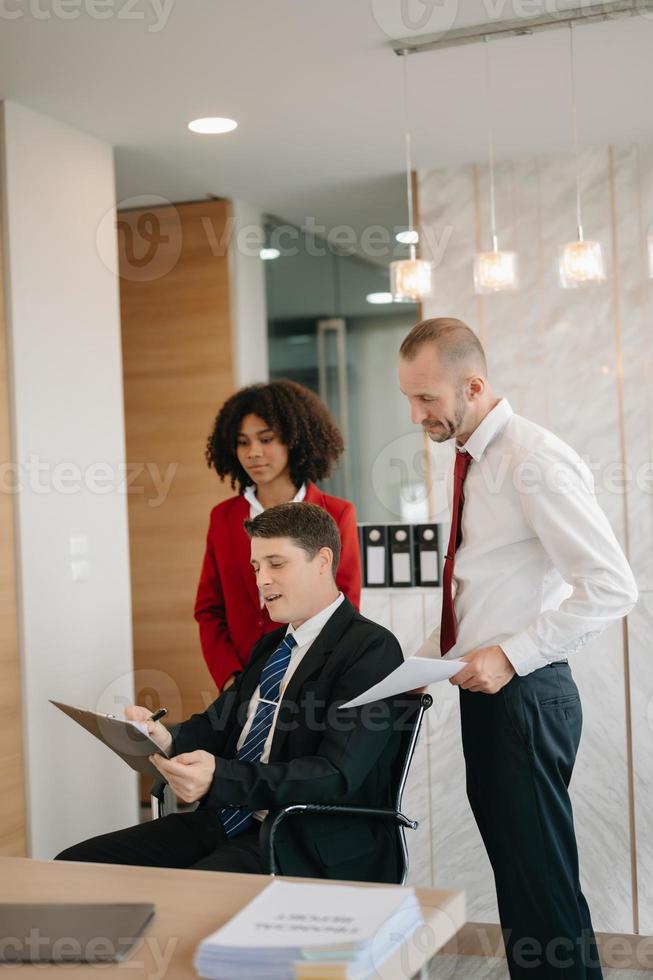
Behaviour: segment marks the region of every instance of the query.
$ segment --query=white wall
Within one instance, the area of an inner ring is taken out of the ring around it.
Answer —
[[[93,138],[13,103],[3,104],[2,180],[14,457],[23,486],[16,496],[24,727],[30,854],[47,858],[76,840],[135,822],[137,815],[136,776],[121,762],[47,702],[51,698],[111,711],[117,700],[131,698],[132,645],[126,498],[112,477],[125,459],[118,285],[115,275],[99,256],[115,256],[113,149]],[[88,538],[88,580],[72,581],[70,537]]]
[[[236,387],[269,380],[266,295],[264,262],[259,258],[255,244],[256,229],[263,230],[263,216],[259,210],[246,202],[236,200],[231,203],[234,226],[229,255],[231,275],[233,340],[234,348],[234,375]]]

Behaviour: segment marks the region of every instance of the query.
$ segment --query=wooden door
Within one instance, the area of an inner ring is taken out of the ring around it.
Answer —
[[[163,703],[170,711],[167,721],[176,722],[209,705],[215,696],[215,687],[202,657],[193,608],[211,507],[231,493],[206,466],[203,453],[216,412],[233,390],[232,334],[228,255],[226,249],[230,215],[229,202],[219,200],[118,213],[118,225],[126,437],[130,482],[128,501],[132,599],[137,702],[153,708]]]

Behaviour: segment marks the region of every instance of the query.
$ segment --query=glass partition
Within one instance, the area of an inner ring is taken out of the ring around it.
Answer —
[[[369,294],[388,290],[388,269],[354,255],[336,255],[326,243],[298,231],[291,248],[282,249],[279,258],[266,262],[270,378],[286,377],[300,382],[322,396],[344,433],[347,450],[336,473],[321,484],[326,491],[354,501],[360,522],[385,522],[427,519],[422,433],[410,422],[407,403],[400,392],[397,377],[398,348],[415,321],[418,309],[412,304],[373,305],[366,300]]]

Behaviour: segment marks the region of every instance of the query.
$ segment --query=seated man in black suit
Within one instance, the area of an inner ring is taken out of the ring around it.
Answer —
[[[362,617],[336,588],[335,577],[341,542],[335,521],[322,509],[309,503],[291,503],[271,508],[244,524],[251,541],[251,559],[260,591],[272,618],[286,625],[259,640],[244,671],[205,713],[193,716],[171,733],[144,708],[126,709],[128,718],[145,721],[154,740],[165,749],[172,748],[174,758],[150,757],[182,802],[200,802],[196,811],[179,813],[80,843],[59,854],[58,859],[257,873],[268,871],[260,839],[265,839],[267,811],[293,803],[344,803],[365,806],[392,806],[392,769],[400,748],[403,707],[390,701],[353,709],[337,708],[385,677],[404,661],[398,642],[388,630]],[[285,820],[275,841],[280,872],[290,875],[376,881],[398,881],[399,849],[394,825],[361,817],[313,815]]]

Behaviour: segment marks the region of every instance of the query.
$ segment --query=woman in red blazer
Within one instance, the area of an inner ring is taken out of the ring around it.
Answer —
[[[335,519],[340,531],[342,550],[336,578],[338,586],[358,610],[361,590],[361,567],[355,508],[350,502],[322,493],[312,482],[327,476],[344,450],[342,436],[324,404],[310,390],[294,382],[283,380],[242,388],[226,402],[219,413],[207,444],[206,460],[222,479],[229,477],[238,494],[217,505],[211,513],[205,553],[195,606],[203,655],[218,690],[229,686],[235,674],[243,669],[257,640],[278,626],[262,606],[250,562],[250,543],[243,526],[245,520],[272,506],[300,499],[321,506]]]

